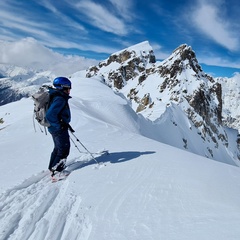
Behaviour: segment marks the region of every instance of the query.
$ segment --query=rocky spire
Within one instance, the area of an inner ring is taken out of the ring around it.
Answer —
[[[172,104],[177,105],[186,115],[196,128],[200,137],[206,141],[214,142],[216,149],[220,143],[227,146],[227,136],[225,132],[221,127],[222,121],[222,90],[221,85],[203,71],[198,61],[195,53],[190,46],[184,44],[175,49],[169,57],[163,61],[155,62],[155,57],[153,51],[148,42],[144,42],[113,54],[106,60],[99,63],[99,65],[88,69],[87,76],[90,77],[94,75],[101,75],[109,86],[116,90],[121,92],[131,101],[133,109],[153,121],[157,122],[161,117],[162,113],[160,109],[164,109]],[[209,154],[213,157],[213,151],[208,149]]]
[[[144,42],[140,43],[113,54],[107,59],[101,62],[96,66],[91,67],[87,70],[86,77],[91,77],[95,75],[102,75],[108,85],[117,89],[121,89],[125,86],[127,81],[134,78],[139,77],[139,82],[145,80],[142,74],[145,70],[148,64],[152,64],[156,62],[156,58],[152,48],[147,41]]]
[[[188,69],[192,69],[193,72],[197,75],[198,75],[203,72],[201,66],[200,66],[196,57],[195,53],[190,46],[189,46],[185,44],[181,45],[173,51],[173,53],[166,59],[165,59],[159,67],[158,71],[162,77],[176,78],[177,76],[181,74],[183,70]]]

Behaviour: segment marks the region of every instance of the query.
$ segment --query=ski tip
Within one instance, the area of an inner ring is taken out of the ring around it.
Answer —
[[[53,184],[54,183],[58,181],[58,179],[53,176],[51,176],[51,180]]]
[[[63,170],[63,171],[56,174],[52,176],[51,175],[51,179],[53,183],[56,182],[63,180],[64,180],[70,175],[71,171],[65,170]]]

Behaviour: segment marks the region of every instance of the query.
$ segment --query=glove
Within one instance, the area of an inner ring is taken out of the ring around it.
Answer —
[[[71,126],[69,125],[71,124],[68,124],[68,128],[73,134],[75,132]]]
[[[73,134],[75,132],[72,127],[71,127],[69,123],[64,123],[66,122],[61,121],[60,126],[61,124],[61,128],[62,130],[69,129]]]
[[[62,130],[64,130],[68,129],[69,124],[62,121],[61,120],[60,125]]]

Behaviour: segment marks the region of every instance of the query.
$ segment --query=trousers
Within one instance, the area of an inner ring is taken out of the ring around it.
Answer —
[[[66,159],[68,156],[70,152],[70,139],[68,129],[64,129],[55,133],[51,133],[53,140],[54,144],[54,148],[51,154],[50,159],[49,165],[48,169],[51,171],[53,167],[57,165],[60,161],[62,159]]]

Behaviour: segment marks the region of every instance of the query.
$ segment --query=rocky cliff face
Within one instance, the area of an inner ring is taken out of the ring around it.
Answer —
[[[240,74],[234,74],[236,75],[231,78],[217,78],[216,80],[222,87],[222,112],[223,124],[231,128],[237,129],[239,133],[240,131],[240,103],[239,105],[240,99]]]
[[[106,81],[108,85],[116,89],[122,89],[126,84],[129,80],[137,78],[139,83],[143,82],[146,78],[146,72],[145,74],[146,66],[150,63],[155,63],[156,59],[152,49],[148,43],[149,42],[143,42],[143,43],[135,45],[129,48],[124,50],[117,53],[112,54],[107,60],[101,62],[96,66],[90,67],[87,71],[86,77],[90,77],[101,74]]]
[[[134,110],[150,120],[159,124],[161,117],[168,107],[174,104],[180,107],[190,121],[197,130],[198,137],[202,139],[205,144],[206,151],[205,155],[211,158],[215,158],[214,153],[219,146],[227,147],[229,143],[228,134],[222,126],[222,85],[210,76],[204,73],[198,62],[195,54],[191,47],[184,44],[175,49],[168,58],[161,62],[156,62],[153,50],[147,41],[114,54],[97,66],[92,67],[87,70],[86,77],[91,77],[95,75],[101,75],[105,82],[116,91],[123,93],[130,102]],[[191,141],[184,135],[183,140],[182,148],[188,149],[187,142]],[[212,147],[207,146],[209,142],[213,143]],[[238,152],[236,158],[240,158]]]

